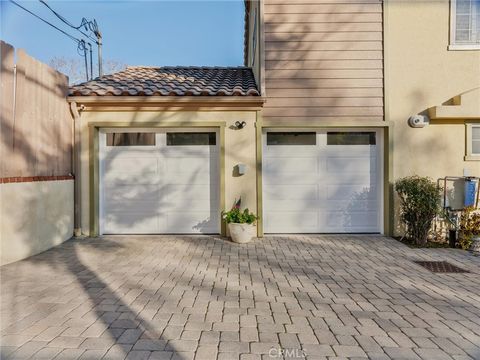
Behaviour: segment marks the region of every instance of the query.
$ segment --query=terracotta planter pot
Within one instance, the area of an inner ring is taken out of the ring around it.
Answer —
[[[228,226],[231,238],[233,242],[238,243],[246,243],[250,242],[255,235],[255,229],[256,229],[255,225],[249,224],[229,223]]]

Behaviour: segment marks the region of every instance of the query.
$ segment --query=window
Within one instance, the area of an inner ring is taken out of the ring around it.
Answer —
[[[480,0],[451,0],[451,24],[450,45],[449,49],[467,50],[470,49],[480,49]]]
[[[155,133],[150,132],[148,133],[107,133],[107,146],[155,146],[156,142],[155,137]]]
[[[316,145],[316,132],[267,132],[267,145]]]
[[[466,127],[466,142],[467,140],[466,148],[466,152],[465,161],[480,161],[480,123],[473,122],[465,123]]]
[[[191,132],[178,132],[174,133],[167,133],[167,146],[184,146],[207,145],[216,145],[216,133],[212,132],[197,133]]]
[[[480,125],[473,125],[471,131],[471,151],[472,155],[476,155],[480,156]]]
[[[376,145],[376,139],[375,132],[327,132],[327,145]]]

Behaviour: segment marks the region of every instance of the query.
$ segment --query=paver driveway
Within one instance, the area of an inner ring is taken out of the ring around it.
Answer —
[[[480,258],[460,250],[442,249],[411,249],[389,238],[370,236],[270,236],[247,245],[236,245],[219,238],[203,236],[140,236],[74,240],[30,259],[3,267],[1,308],[2,322],[2,358],[109,359],[273,359],[288,358],[316,358],[429,359],[480,359]],[[418,260],[447,260],[472,272],[468,274],[434,274],[411,262]]]

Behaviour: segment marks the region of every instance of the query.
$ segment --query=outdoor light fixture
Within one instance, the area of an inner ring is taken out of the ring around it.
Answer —
[[[241,129],[245,127],[246,126],[246,122],[244,121],[237,121],[236,120],[235,125],[237,129]]]

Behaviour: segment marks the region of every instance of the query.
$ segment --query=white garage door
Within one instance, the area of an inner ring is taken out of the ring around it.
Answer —
[[[114,132],[106,130],[100,134],[100,229],[103,234],[211,233],[219,233],[220,224],[219,201],[219,149],[217,135],[214,131],[206,132],[178,130],[180,131],[150,132],[143,130],[123,130]]]
[[[381,137],[379,132],[369,130],[361,131],[330,130],[317,132],[301,131],[268,131],[264,133],[263,150],[263,170],[264,232],[269,233],[373,233],[382,232],[381,209],[382,190]]]

